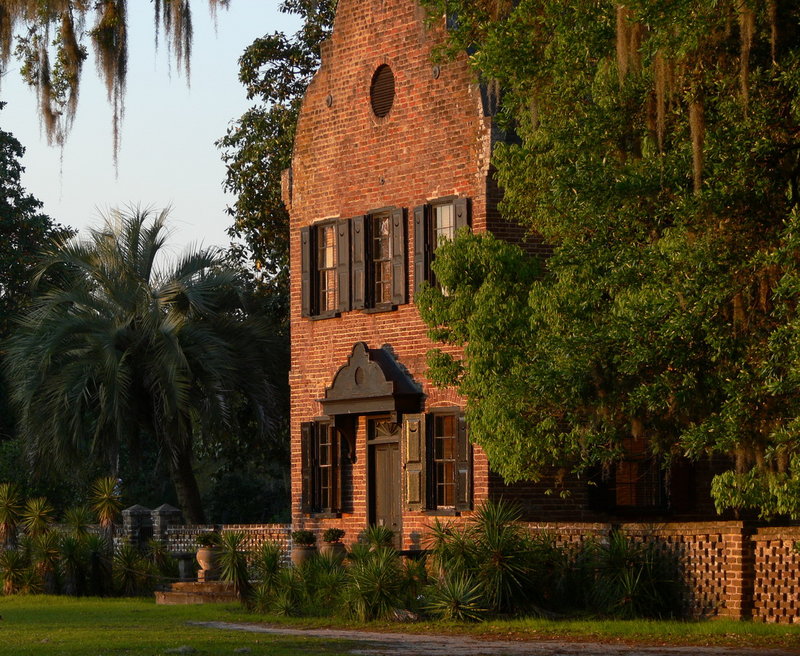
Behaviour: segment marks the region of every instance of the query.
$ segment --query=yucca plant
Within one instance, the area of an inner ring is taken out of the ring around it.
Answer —
[[[275,586],[274,595],[271,600],[270,607],[272,611],[279,615],[290,616],[301,614],[304,602],[303,586],[298,574],[298,568],[284,568],[278,574]]]
[[[483,596],[481,584],[476,582],[470,575],[463,574],[448,575],[427,589],[425,610],[438,619],[450,621],[478,621],[484,619],[487,609]]]
[[[25,553],[21,550],[0,550],[0,576],[2,576],[3,586],[3,594],[9,595],[24,591],[28,587],[27,582],[32,571],[30,561]]]
[[[118,480],[112,476],[98,478],[92,485],[90,495],[90,506],[97,518],[101,528],[110,540],[113,535],[114,521],[122,508],[122,504]]]
[[[177,561],[172,555],[166,545],[157,540],[152,539],[147,542],[145,550],[145,558],[152,566],[161,578],[172,579],[177,578],[178,574],[178,565]]]
[[[393,547],[394,533],[389,527],[373,524],[362,531],[360,535],[361,540],[374,549],[382,547]]]
[[[391,611],[401,605],[400,598],[402,576],[399,558],[395,550],[388,547],[379,547],[372,552],[371,556],[355,561],[348,569],[348,581],[343,591],[344,605],[349,614],[362,622],[388,617]]]
[[[21,517],[21,524],[27,535],[34,537],[43,533],[49,530],[53,519],[53,508],[45,497],[37,497],[28,500],[25,505]]]
[[[449,523],[443,523],[437,517],[429,528],[426,545],[431,555],[433,567],[438,576],[443,576],[447,573],[460,573],[465,574],[474,570],[477,564],[477,543],[471,527],[467,526],[456,527]]]
[[[88,580],[88,593],[95,596],[104,596],[110,594],[112,581],[112,561],[110,555],[111,548],[108,541],[104,536],[97,534],[89,534],[86,539],[86,547],[89,559]]]
[[[134,545],[124,544],[113,555],[113,580],[117,592],[126,596],[132,596],[152,591],[154,579],[152,567]]]
[[[85,592],[88,567],[89,554],[86,544],[86,539],[78,537],[74,534],[67,534],[61,537],[60,548],[60,571],[62,582],[62,589],[66,595],[79,596]]]
[[[278,575],[284,565],[285,559],[285,552],[279,543],[272,541],[266,541],[260,545],[253,557],[252,567],[255,578],[259,581],[261,586],[273,587],[276,584]]]
[[[477,563],[476,578],[481,587],[488,606],[495,611],[508,611],[525,599],[531,576],[530,547],[522,528],[517,522],[521,515],[521,507],[501,500],[495,501],[489,500],[478,509],[471,521],[477,549],[476,557]]]
[[[32,564],[42,583],[44,591],[49,594],[57,593],[58,583],[57,578],[59,567],[61,540],[60,534],[54,531],[46,531],[34,535],[31,539],[31,548]]]
[[[347,579],[347,572],[337,554],[331,553],[319,553],[298,568],[297,574],[302,585],[305,605],[310,614],[329,615],[338,608],[343,586]]]
[[[369,558],[372,552],[370,545],[363,542],[357,542],[352,544],[350,550],[346,556],[346,560],[354,563],[364,559]]]
[[[599,546],[597,574],[591,597],[595,609],[603,614],[627,619],[637,617],[663,618],[677,616],[681,610],[681,585],[677,562],[668,554],[659,551],[653,542],[642,543],[633,541],[620,531],[611,531],[607,543]]]
[[[69,534],[80,540],[84,540],[89,533],[90,528],[95,519],[90,508],[86,505],[80,505],[69,508],[64,515],[63,522],[67,529]]]
[[[11,483],[2,483],[0,486],[0,546],[4,547],[13,546],[16,541],[16,530],[20,519],[22,508],[22,501],[17,486]]]
[[[232,582],[236,593],[240,600],[246,601],[250,588],[247,554],[245,543],[246,536],[244,532],[238,531],[225,531],[220,536],[219,543],[220,547],[219,560],[220,573],[222,580]]]
[[[403,562],[402,571],[402,583],[403,601],[405,607],[414,610],[418,609],[420,600],[424,589],[429,582],[426,559],[423,554],[416,558],[405,558]]]

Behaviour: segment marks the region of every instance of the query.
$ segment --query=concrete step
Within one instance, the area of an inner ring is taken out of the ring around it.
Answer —
[[[181,582],[172,584],[171,589],[166,591],[156,591],[155,596],[156,604],[167,605],[192,604],[219,603],[234,603],[238,601],[232,582],[206,582],[202,583],[192,582]]]

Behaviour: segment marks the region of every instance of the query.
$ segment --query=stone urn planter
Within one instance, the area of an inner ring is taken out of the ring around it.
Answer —
[[[330,528],[324,531],[322,538],[323,541],[319,548],[320,554],[330,554],[340,562],[343,560],[347,552],[345,545],[341,541],[345,534],[344,530],[337,528]]]
[[[200,568],[198,572],[198,581],[202,582],[215,581],[219,579],[219,569],[218,565],[219,553],[219,536],[215,533],[201,534],[197,539],[198,547],[196,554],[196,559]]]
[[[292,532],[292,540],[291,561],[296,566],[300,566],[312,558],[317,551],[316,544],[316,536],[312,531],[306,530],[297,530]]]

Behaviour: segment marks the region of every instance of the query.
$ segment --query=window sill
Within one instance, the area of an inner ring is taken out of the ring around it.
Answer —
[[[342,315],[338,312],[327,312],[322,314],[312,315],[308,316],[307,318],[312,321],[322,320],[326,319],[335,318]]]
[[[398,306],[394,305],[390,305],[386,306],[380,306],[368,308],[363,309],[362,312],[366,314],[371,314],[378,313],[389,312],[397,310]]]
[[[317,519],[337,519],[342,517],[341,512],[313,512],[309,513],[305,513],[305,516],[310,518]]]
[[[422,513],[427,516],[446,516],[457,517],[462,515],[462,511],[449,508],[444,508],[440,509],[434,509],[426,510]]]

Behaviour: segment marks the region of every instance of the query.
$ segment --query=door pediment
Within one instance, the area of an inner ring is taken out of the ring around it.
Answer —
[[[347,414],[367,414],[381,412],[398,413],[419,411],[422,399],[422,390],[401,367],[387,349],[369,349],[365,342],[358,342],[354,346],[347,363],[340,368],[334,377],[331,386],[326,389],[324,398],[319,399],[327,416]]]

